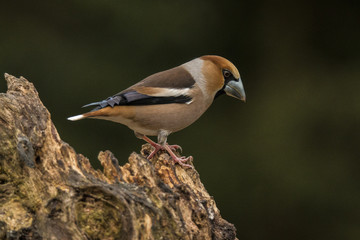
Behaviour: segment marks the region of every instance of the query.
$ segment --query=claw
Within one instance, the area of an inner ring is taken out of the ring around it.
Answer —
[[[177,163],[182,166],[184,167],[193,168],[193,166],[185,163],[186,162],[193,159],[192,156],[187,157],[181,156],[183,157],[177,157],[174,153],[173,151],[181,150],[179,151],[182,152],[182,150],[181,146],[177,145],[170,145],[166,143],[164,146],[154,142],[152,140],[145,136],[141,137],[147,142],[152,145],[155,149],[151,152],[147,158],[149,160],[154,157],[154,156],[158,151],[162,150],[166,150],[169,154],[175,163]]]
[[[175,163],[177,163],[184,167],[193,168],[193,166],[188,164],[186,164],[184,163],[188,161],[188,160],[192,160],[192,156],[186,157],[178,157],[174,154],[170,148],[170,146],[169,145],[165,145],[164,147],[170,155]]]
[[[192,156],[186,157],[183,156],[178,158],[177,158],[176,162],[177,161],[184,163],[190,160],[192,160]]]
[[[175,151],[180,150],[180,153],[182,153],[182,147],[178,145],[167,145],[169,146],[171,150]]]
[[[191,160],[194,158],[191,156],[187,157],[179,157],[173,158],[174,162],[176,162],[182,166],[184,167],[193,168],[193,166],[188,164],[185,164],[185,162],[189,161],[187,160]]]

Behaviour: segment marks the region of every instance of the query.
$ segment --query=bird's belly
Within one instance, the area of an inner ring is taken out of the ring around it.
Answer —
[[[144,127],[138,122],[133,119],[125,118],[125,117],[121,115],[115,115],[117,116],[112,115],[114,116],[103,116],[97,117],[95,118],[111,121],[125,125],[134,131],[148,136],[157,136],[158,134],[158,129],[152,129]]]
[[[175,132],[180,130],[188,126],[197,120],[203,113],[207,109],[194,105],[196,104],[165,104],[161,105],[132,106],[127,106],[127,112],[131,112],[131,115],[124,116],[121,112],[117,115],[107,116],[101,119],[105,119],[123,124],[127,126],[131,129],[139,133],[146,135],[153,136],[157,136],[160,130],[166,130],[170,132]]]
[[[194,110],[195,105],[187,104],[165,104],[160,107],[155,105],[147,106],[138,106],[135,112],[134,122],[137,124],[139,129],[145,129],[157,132],[160,130],[166,130],[171,132],[175,132],[180,130],[188,126],[194,122],[203,114],[204,110],[200,109]],[[140,132],[144,134],[146,133]]]

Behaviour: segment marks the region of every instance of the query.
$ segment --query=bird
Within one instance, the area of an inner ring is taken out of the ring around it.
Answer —
[[[148,155],[147,159],[151,159],[161,150],[166,150],[174,162],[179,164],[184,167],[193,168],[188,164],[185,163],[193,157],[176,156],[174,152],[178,149],[182,150],[179,145],[168,145],[167,140],[169,134],[179,131],[187,127],[196,121],[210,106],[217,97],[225,94],[245,102],[246,98],[244,87],[238,70],[233,63],[223,57],[215,55],[204,55],[170,69],[153,74],[124,90],[104,100],[85,105],[82,107],[94,107],[92,110],[86,113],[67,118],[72,121],[88,118],[107,120],[122,124],[134,131],[136,137],[144,140],[154,147],[154,150]],[[148,136],[157,136],[157,143],[150,139]]]

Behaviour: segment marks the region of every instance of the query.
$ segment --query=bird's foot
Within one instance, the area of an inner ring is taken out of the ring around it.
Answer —
[[[183,157],[177,157],[173,152],[171,149],[170,145],[167,145],[167,143],[164,147],[170,155],[175,163],[177,163],[182,166],[184,167],[193,168],[193,166],[185,163],[186,162],[193,159],[193,157],[191,156],[187,157],[181,156]],[[171,145],[174,146],[178,146],[176,145]]]
[[[175,156],[175,159],[172,155],[172,157],[175,163],[179,163],[178,164],[184,167],[193,168],[193,166],[185,163],[186,162],[189,160],[191,160],[194,158],[191,156],[187,157],[181,156],[183,157],[179,157]]]
[[[147,158],[147,159],[151,159],[158,151],[162,150],[166,150],[166,148],[160,144],[156,143],[150,139],[147,138],[146,141],[150,144],[155,148],[150,154]],[[167,146],[173,151],[181,150],[179,151],[182,152],[182,150],[181,146],[177,145],[170,145],[166,143]]]
[[[166,150],[167,149],[163,146],[157,143],[153,142],[149,142],[155,149],[151,152],[147,158],[148,159],[154,158],[153,157],[158,151],[162,150]],[[173,151],[181,150],[179,151],[182,152],[182,150],[181,146],[177,145],[171,145],[165,144]]]
[[[180,157],[176,156],[173,151],[175,151],[180,150],[182,153],[182,149],[181,146],[177,145],[170,145],[166,143],[167,144],[163,145],[156,143],[144,135],[143,138],[145,141],[152,145],[155,149],[148,155],[147,159],[149,160],[154,157],[154,156],[158,151],[162,150],[166,150],[169,154],[175,163],[177,163],[182,166],[184,167],[193,168],[193,166],[185,163],[186,162],[193,159],[192,156],[188,157],[183,157],[185,156]]]
[[[163,150],[164,150],[164,147],[159,144],[155,143],[156,142],[151,143],[149,142],[155,149],[148,155],[147,159],[148,159],[150,160],[158,151]]]
[[[180,150],[181,153],[182,151],[182,147],[178,145],[168,145],[171,150],[174,151]]]

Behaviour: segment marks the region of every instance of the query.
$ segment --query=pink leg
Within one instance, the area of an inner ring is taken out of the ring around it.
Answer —
[[[182,151],[182,147],[178,145],[171,145],[167,144],[168,147],[169,145],[169,148],[173,151],[175,151],[179,149],[181,153]]]
[[[155,148],[150,154],[147,158],[148,159],[150,159],[160,150],[164,148],[159,144],[156,143],[146,136],[144,134],[143,139],[144,140],[150,144]]]
[[[152,156],[158,151],[162,149],[163,150],[164,150],[164,146],[163,148],[160,144],[156,143],[146,136],[145,135],[141,138],[153,146],[156,150],[156,151]],[[180,149],[181,153],[182,151],[182,147],[178,145],[171,145],[167,144],[170,148],[171,150],[175,151],[179,149]]]
[[[147,159],[151,159],[159,150],[165,150],[168,152],[175,162],[180,164],[181,166],[193,168],[191,165],[187,164],[184,163],[193,157],[190,157],[192,156],[186,158],[184,157],[178,157],[173,153],[173,149],[174,150],[180,149],[182,152],[182,148],[178,145],[170,145],[166,144],[165,146],[159,145],[161,144],[156,143],[146,136],[144,134],[143,139],[144,140],[150,144],[155,148],[150,154],[147,158]]]
[[[184,157],[177,157],[170,148],[170,146],[169,145],[165,145],[164,147],[176,163],[178,163],[182,166],[185,167],[194,168],[191,165],[187,164],[185,164],[185,162],[193,158],[191,157],[193,156],[186,157],[188,158]]]

